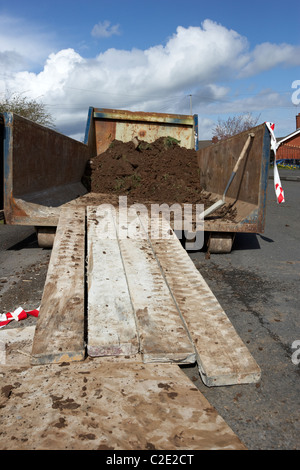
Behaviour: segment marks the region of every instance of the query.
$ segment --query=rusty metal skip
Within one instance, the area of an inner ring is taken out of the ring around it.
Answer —
[[[254,133],[250,133],[242,150],[233,170],[223,194],[223,198],[214,203],[211,207],[207,209],[201,214],[202,218],[206,217],[220,208],[226,203],[225,198],[227,192],[237,172],[241,162],[243,159],[246,153],[251,141],[255,134]]]

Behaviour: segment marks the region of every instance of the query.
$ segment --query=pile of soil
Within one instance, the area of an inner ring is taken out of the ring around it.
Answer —
[[[126,143],[115,139],[106,151],[92,158],[88,161],[82,181],[89,193],[98,194],[111,197],[111,202],[118,196],[127,196],[129,204],[137,202],[144,203],[164,203],[171,205],[175,203],[184,204],[203,204],[205,209],[213,204],[216,200],[207,192],[202,189],[200,182],[200,173],[197,158],[197,152],[193,149],[188,149],[180,146],[180,142],[171,137],[162,137],[151,143],[140,141],[136,138]],[[213,217],[234,220],[236,213],[236,209],[226,205],[214,213]]]
[[[171,203],[199,203],[204,201],[200,182],[196,151],[192,149],[187,149],[180,146],[178,141],[170,137],[162,137],[151,143],[135,140],[125,143],[115,139],[105,152],[93,158],[88,162],[83,180],[84,184],[90,193],[112,193],[116,195],[126,195],[129,199],[139,202],[147,201]]]

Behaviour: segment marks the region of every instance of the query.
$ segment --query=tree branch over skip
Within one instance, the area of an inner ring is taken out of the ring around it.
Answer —
[[[6,91],[3,97],[0,94],[0,112],[11,112],[19,115],[32,121],[45,126],[53,128],[55,127],[53,118],[51,114],[47,111],[46,106],[43,102],[32,99],[29,98],[22,93],[12,92]]]
[[[258,117],[254,117],[249,111],[248,113],[242,114],[235,116],[227,118],[226,120],[218,119],[218,123],[214,129],[212,135],[214,141],[226,139],[239,133],[250,129],[256,126],[260,115]]]

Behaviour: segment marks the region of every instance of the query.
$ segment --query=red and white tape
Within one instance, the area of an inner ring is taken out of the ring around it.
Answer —
[[[22,307],[18,307],[17,309],[12,312],[9,312],[5,314],[0,314],[0,328],[4,327],[5,326],[13,320],[18,321],[26,319],[28,315],[36,317],[38,317],[39,313],[39,307],[36,309],[29,311],[25,311]]]
[[[277,198],[277,202],[280,204],[284,202],[285,202],[285,198],[283,189],[281,183],[277,166],[276,161],[277,142],[274,131],[275,127],[275,123],[266,122],[266,124],[269,130],[271,137],[271,147],[274,153],[274,185],[275,193]]]

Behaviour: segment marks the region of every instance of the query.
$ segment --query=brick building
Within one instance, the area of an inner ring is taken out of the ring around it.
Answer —
[[[300,112],[296,117],[296,131],[290,134],[283,138],[278,139],[277,145],[276,160],[286,159],[291,160],[300,160]]]

